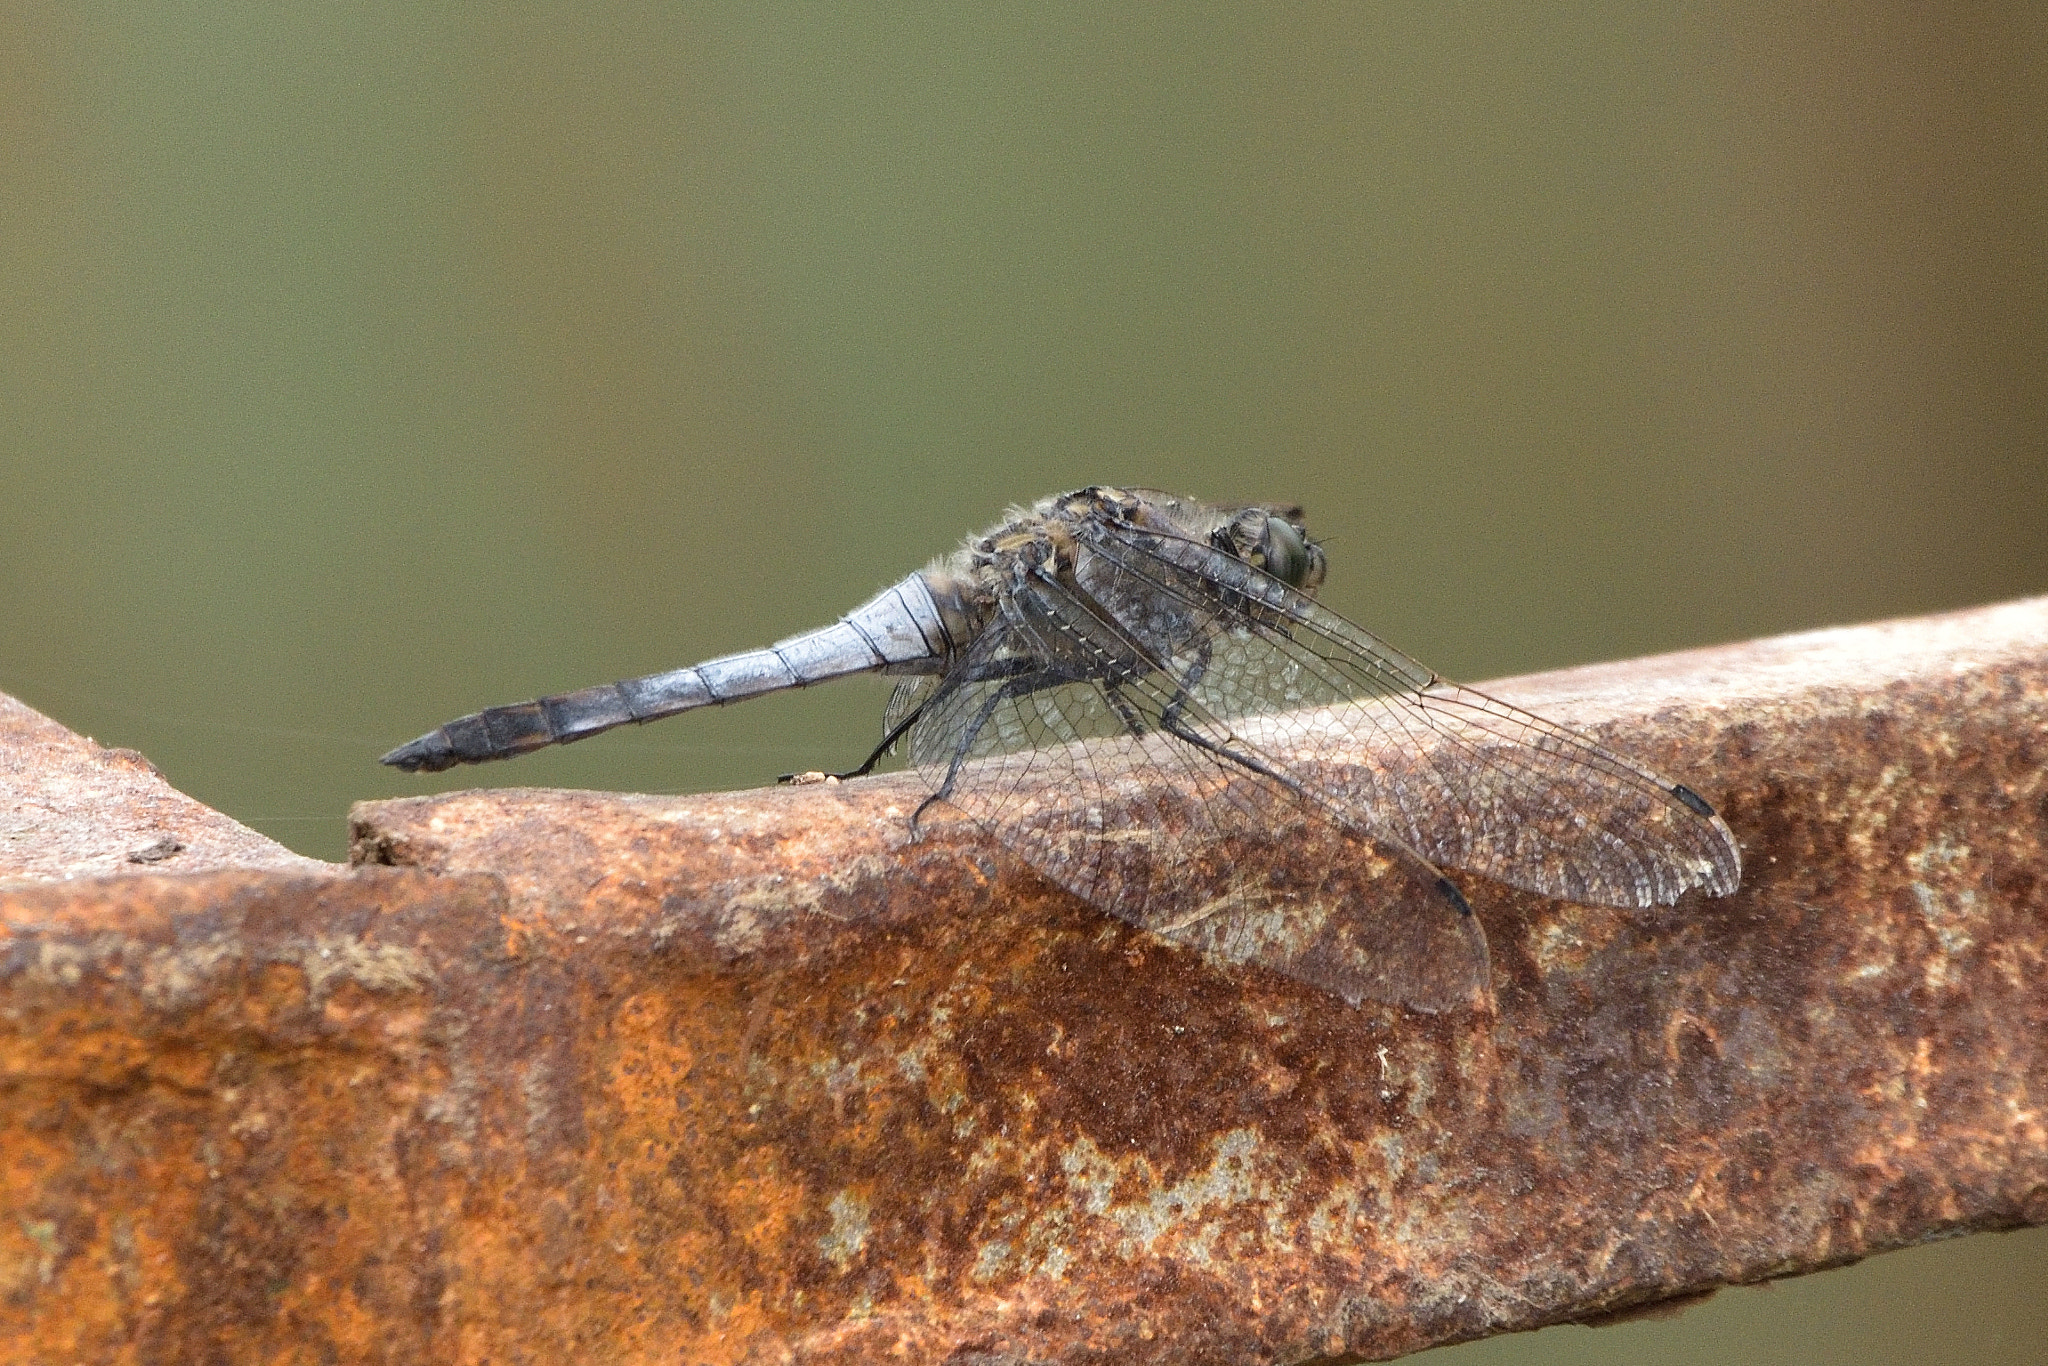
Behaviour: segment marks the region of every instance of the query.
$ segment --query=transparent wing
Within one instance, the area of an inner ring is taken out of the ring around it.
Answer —
[[[1013,592],[1004,611],[933,692],[911,737],[911,762],[934,789],[1060,885],[1122,919],[1223,961],[1259,963],[1354,1001],[1369,997],[1433,1011],[1484,1004],[1489,974],[1483,931],[1440,894],[1427,867],[1389,855],[1330,819],[1282,775],[1263,771],[1255,755],[1234,756],[1237,737],[1200,702],[1175,687],[1168,672],[1142,669],[1119,625],[1056,583],[1040,580]]]
[[[906,678],[897,683],[885,708],[882,730],[884,736],[894,733],[899,725],[915,713],[937,686],[939,680],[935,675],[924,674]]]
[[[1370,831],[1400,841],[1437,863],[1476,871],[1544,895],[1627,908],[1669,903],[1694,886],[1724,896],[1740,883],[1740,856],[1726,824],[1696,794],[1577,733],[1479,692],[1440,680],[1417,662],[1279,581],[1200,542],[1103,519],[1086,523],[1079,585],[1106,613],[1155,639],[1169,678],[1281,773]]]

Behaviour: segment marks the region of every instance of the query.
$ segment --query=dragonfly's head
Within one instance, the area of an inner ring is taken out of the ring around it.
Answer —
[[[1256,507],[1242,508],[1212,535],[1212,544],[1312,597],[1323,583],[1328,565],[1322,548],[1308,537],[1299,507]]]

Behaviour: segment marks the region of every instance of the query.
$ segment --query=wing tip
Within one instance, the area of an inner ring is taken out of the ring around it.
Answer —
[[[1674,783],[1669,790],[1670,795],[1697,815],[1710,819],[1716,818],[1718,814],[1713,806],[1693,790],[1683,783]]]

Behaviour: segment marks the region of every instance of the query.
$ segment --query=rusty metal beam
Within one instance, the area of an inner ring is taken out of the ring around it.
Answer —
[[[2048,1222],[2048,599],[1500,682],[1489,690],[1595,734],[1714,798],[1744,846],[1742,891],[1647,913],[1586,909],[1462,878],[1492,940],[1497,1014],[1354,1008],[1258,968],[1224,968],[1102,917],[957,825],[907,845],[908,779],[676,799],[507,789],[359,806],[354,870],[241,870],[0,885],[0,1187],[18,1218],[0,1225],[0,1357],[759,1361],[1335,1361],[1375,1358],[1836,1264],[1950,1233]]]
[[[145,871],[240,868],[312,872],[329,866],[301,856],[172,788],[145,757],[136,751],[99,745],[5,694],[0,694],[0,879],[60,879]]]

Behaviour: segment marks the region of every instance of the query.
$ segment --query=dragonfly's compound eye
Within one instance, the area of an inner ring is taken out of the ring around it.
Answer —
[[[1322,548],[1309,541],[1303,529],[1282,517],[1268,516],[1260,546],[1260,554],[1253,559],[1270,574],[1304,593],[1313,594],[1320,587],[1326,572],[1326,561]]]

